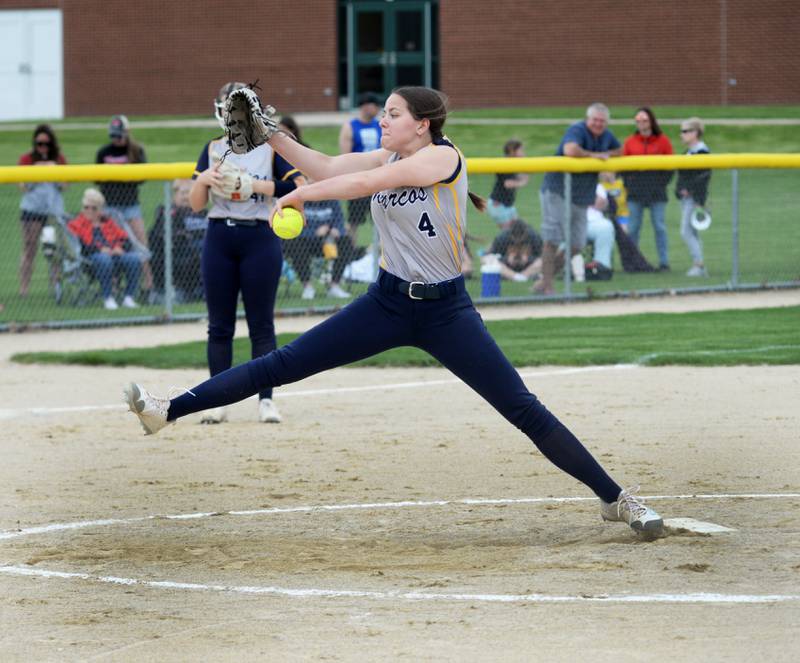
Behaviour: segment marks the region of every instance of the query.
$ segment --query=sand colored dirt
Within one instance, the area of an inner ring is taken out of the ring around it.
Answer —
[[[641,483],[643,495],[772,494],[776,497],[664,499],[652,502],[666,517],[694,517],[737,529],[728,535],[700,536],[677,532],[653,542],[640,541],[625,525],[601,522],[596,502],[465,504],[463,500],[590,496],[587,490],[546,462],[528,440],[443,369],[339,369],[281,389],[275,397],[286,419],[279,425],[257,424],[254,399],[234,406],[230,424],[202,427],[196,414],[150,438],[118,404],[121,385],[134,378],[154,387],[196,384],[204,372],[15,365],[6,358],[13,351],[91,344],[104,347],[184,339],[200,325],[2,336],[0,532],[84,520],[116,519],[121,522],[0,539],[0,566],[88,574],[89,579],[0,575],[1,660],[392,660],[615,661],[797,659],[800,600],[767,603],[575,602],[581,597],[633,595],[800,595],[800,498],[787,496],[800,493],[800,368],[786,367],[684,368],[612,368],[580,373],[561,368],[522,369],[528,386],[574,430],[620,483]],[[229,511],[445,500],[440,505],[241,514]],[[328,590],[337,596],[313,596],[212,590],[209,586]],[[111,584],[91,579],[111,576],[148,582],[195,583],[197,589]],[[485,601],[489,595],[568,597],[571,603]],[[143,517],[213,511],[221,515],[182,520]],[[409,592],[445,598],[408,600]],[[729,297],[724,307],[746,304]]]

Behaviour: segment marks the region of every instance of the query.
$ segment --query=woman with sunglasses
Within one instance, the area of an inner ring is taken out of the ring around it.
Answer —
[[[26,297],[29,291],[40,234],[49,217],[62,215],[64,211],[62,192],[65,187],[65,183],[45,182],[19,184],[23,194],[20,204],[22,237],[22,252],[19,270],[19,297]],[[33,141],[32,150],[22,155],[17,163],[21,166],[35,165],[42,166],[66,164],[66,159],[62,154],[55,133],[49,125],[41,124],[36,127],[33,133]]]
[[[113,295],[113,276],[121,272],[125,278],[125,287],[122,300],[122,306],[130,309],[139,308],[134,298],[138,289],[141,267],[141,257],[136,253],[131,251],[132,246],[127,233],[111,217],[104,213],[106,201],[101,192],[93,188],[89,188],[83,193],[81,213],[68,223],[68,228],[82,243],[82,253],[90,262],[94,276],[100,282],[104,308],[108,310],[115,310],[119,307]]]
[[[628,227],[631,239],[639,247],[639,237],[645,209],[649,208],[651,220],[654,230],[656,247],[659,260],[658,271],[669,272],[668,243],[666,224],[667,187],[674,172],[667,170],[656,170],[652,171],[628,171],[622,175],[628,194],[627,198],[630,215]],[[662,131],[652,110],[647,107],[640,107],[635,114],[636,131],[624,141],[623,156],[672,155],[673,149],[670,140]]]
[[[676,193],[681,205],[681,236],[689,250],[693,263],[686,275],[690,277],[708,277],[704,261],[702,243],[698,231],[693,227],[691,220],[696,208],[703,208],[706,204],[711,173],[710,169],[679,170],[676,188]],[[698,117],[691,117],[681,124],[680,135],[681,141],[686,148],[685,155],[709,154],[710,150],[703,140],[704,130],[703,122]]]
[[[522,431],[553,464],[590,488],[600,499],[603,519],[627,522],[634,530],[652,533],[660,531],[664,523],[659,515],[613,481],[582,444],[530,391],[488,332],[465,287],[462,266],[468,200],[484,211],[485,201],[469,192],[465,157],[443,134],[448,102],[442,93],[428,87],[399,87],[387,99],[381,121],[381,149],[332,157],[308,148],[279,132],[270,138],[269,145],[315,181],[282,195],[276,202],[277,214],[286,205],[300,209],[306,201],[371,197],[371,212],[381,238],[382,256],[378,277],[366,294],[282,348],[224,372],[172,400],[154,396],[134,382],[125,391],[126,401],[149,435],[190,413],[239,401],[263,389],[294,382],[324,370],[351,363],[395,347],[412,345],[427,352],[471,387],[512,424]],[[418,400],[421,407],[446,409],[446,397],[421,387]]]

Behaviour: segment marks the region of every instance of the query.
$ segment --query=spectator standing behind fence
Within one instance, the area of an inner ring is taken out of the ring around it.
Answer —
[[[378,94],[371,92],[365,92],[358,97],[358,116],[342,125],[339,136],[339,150],[341,154],[353,152],[369,152],[379,149],[381,144],[381,128],[377,118],[381,109],[382,99]],[[357,243],[358,228],[365,223],[370,206],[370,197],[364,197],[350,200],[348,204],[348,233],[353,243]]]
[[[676,194],[681,204],[681,236],[688,248],[693,262],[692,266],[687,272],[687,276],[694,277],[708,277],[704,262],[702,243],[697,230],[692,226],[691,219],[694,210],[698,207],[705,207],[711,175],[711,169],[703,170],[679,170],[676,188]],[[704,132],[704,126],[701,120],[695,116],[683,122],[681,126],[681,140],[686,147],[686,154],[690,155],[703,154],[709,154],[710,150],[702,139]]]
[[[517,190],[528,183],[530,177],[526,174],[512,173],[497,173],[494,186],[487,202],[487,211],[490,217],[496,222],[500,229],[504,230],[508,229],[513,221],[520,218],[515,206]],[[523,142],[513,139],[506,142],[503,149],[504,156],[508,158],[520,158],[525,156]]]
[[[150,292],[153,282],[148,243],[139,196],[139,189],[141,182],[127,182],[105,181],[98,184],[106,200],[108,213],[116,219],[122,227],[128,230],[135,249],[142,258],[143,290]],[[131,164],[143,163],[147,161],[144,147],[131,137],[129,122],[125,115],[116,115],[111,118],[108,131],[110,142],[99,149],[96,155],[96,164]]]
[[[645,209],[649,208],[651,221],[654,229],[656,246],[659,260],[658,271],[669,271],[668,242],[665,217],[667,201],[667,187],[673,173],[667,169],[655,171],[628,171],[624,173],[623,178],[628,193],[627,197],[630,214],[629,221],[629,233],[634,242],[638,246]],[[662,131],[652,110],[647,107],[640,107],[636,112],[634,118],[637,127],[636,132],[624,140],[623,155],[628,156],[659,155],[672,155],[673,150],[670,140]]]
[[[29,291],[39,239],[43,228],[50,216],[61,216],[64,211],[62,192],[65,185],[61,183],[49,182],[36,182],[19,184],[23,194],[20,203],[20,217],[22,236],[22,250],[19,271],[19,297],[26,297]],[[49,125],[40,124],[33,131],[32,150],[20,156],[17,164],[21,166],[37,165],[41,166],[66,164],[66,158],[62,155],[55,133]]]
[[[498,256],[500,264],[500,273],[502,277],[509,280],[522,282],[537,278],[541,272],[542,239],[536,231],[521,219],[515,219],[508,224],[508,228],[499,233],[493,241],[488,254]]]
[[[168,213],[171,224],[172,244],[172,279],[175,290],[175,297],[178,302],[201,300],[203,296],[203,290],[201,274],[201,259],[203,243],[208,223],[205,209],[196,212],[191,208],[189,197],[192,184],[191,179],[175,179],[172,184],[172,201]],[[165,270],[164,235],[167,216],[163,205],[158,205],[155,212],[155,222],[149,234],[154,287],[160,294],[165,292]]]
[[[542,280],[534,285],[534,292],[545,294],[554,294],[553,282],[556,254],[560,244],[565,241],[564,226],[565,209],[564,188],[564,174],[560,172],[545,173],[540,193],[542,216],[541,234],[544,241],[542,259]],[[587,108],[586,119],[569,126],[556,151],[556,156],[605,159],[621,154],[620,144],[608,127],[610,112],[604,104],[594,103]],[[571,254],[578,255],[586,245],[587,208],[594,203],[598,176],[596,172],[572,174],[572,198],[570,204]]]
[[[68,223],[68,229],[81,240],[82,254],[89,260],[93,274],[100,283],[104,307],[108,310],[118,310],[118,305],[113,295],[113,277],[122,273],[125,279],[125,287],[121,306],[128,308],[138,308],[134,296],[138,290],[141,267],[141,257],[136,253],[131,251],[132,246],[127,233],[110,217],[104,213],[106,202],[101,192],[93,188],[89,188],[83,193],[81,213]]]
[[[283,262],[281,243],[269,225],[268,219],[273,198],[288,193],[295,188],[294,180],[301,174],[274,151],[270,145],[264,144],[245,154],[231,153],[227,138],[219,137],[206,144],[199,157],[190,194],[190,205],[196,213],[211,203],[201,261],[203,282],[208,313],[208,333],[207,354],[210,376],[215,376],[231,368],[233,361],[233,342],[238,301],[241,292],[253,359],[268,354],[276,348],[274,321],[274,308]],[[219,164],[223,158],[252,177],[253,195],[246,200],[234,201],[214,192],[212,187],[220,184]],[[261,423],[279,423],[282,417],[272,399],[272,387],[259,390],[258,418]],[[220,89],[214,102],[215,116],[224,130],[222,113],[228,95],[234,90],[247,87],[243,82],[229,82]],[[227,408],[221,407],[205,411],[202,423],[215,424],[228,420]]]

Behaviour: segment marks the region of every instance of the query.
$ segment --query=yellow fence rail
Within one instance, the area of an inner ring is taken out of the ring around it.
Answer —
[[[583,172],[694,169],[800,169],[800,154],[737,153],[732,154],[617,157],[606,160],[583,158],[555,157],[505,158],[468,158],[467,163],[468,170],[471,174],[564,172],[579,173]],[[168,180],[191,177],[196,164],[189,162],[126,165],[75,165],[53,166],[14,166],[0,167],[0,183],[55,181],[127,181]]]

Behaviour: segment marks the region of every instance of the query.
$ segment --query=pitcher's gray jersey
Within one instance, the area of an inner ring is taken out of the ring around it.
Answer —
[[[404,187],[377,192],[371,198],[371,212],[381,239],[382,254],[380,266],[388,272],[404,280],[434,283],[460,277],[464,251],[468,187],[465,162],[462,154],[449,141],[441,140],[434,145],[446,145],[458,152],[459,162],[453,174],[447,179],[428,187]],[[390,164],[399,158],[395,152],[389,159]]]

